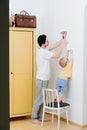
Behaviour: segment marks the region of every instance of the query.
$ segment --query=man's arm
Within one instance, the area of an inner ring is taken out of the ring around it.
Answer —
[[[66,39],[62,39],[62,41],[60,42],[62,42],[56,53],[55,52],[51,58],[59,58],[63,50],[63,49],[67,43]]]
[[[54,49],[58,47],[62,44],[62,39],[66,39],[67,32],[65,31],[63,31],[62,33],[61,31],[62,37],[63,38],[52,45],[50,45],[48,49],[49,51]]]
[[[48,50],[50,51],[60,46],[60,45],[62,41],[62,40],[59,41],[49,46]]]

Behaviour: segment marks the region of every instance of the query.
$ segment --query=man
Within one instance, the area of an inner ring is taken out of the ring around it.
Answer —
[[[62,39],[59,41],[50,46],[49,47],[48,46],[49,44],[49,42],[46,35],[43,35],[45,34],[39,36],[37,40],[38,41],[38,45],[41,47],[37,50],[36,57],[36,63],[37,67],[36,70],[37,68],[36,75],[36,98],[33,106],[32,113],[32,122],[38,124],[40,124],[41,123],[42,115],[43,101],[42,88],[46,88],[48,85],[48,84],[50,77],[50,59],[57,58],[59,58],[61,54],[63,49],[67,42],[66,40],[66,36],[67,32],[62,32]],[[55,48],[59,47],[56,53],[51,52],[51,50],[55,49]],[[49,48],[47,50],[47,47]]]

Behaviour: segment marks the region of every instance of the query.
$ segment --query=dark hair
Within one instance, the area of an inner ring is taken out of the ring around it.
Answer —
[[[43,45],[41,44],[45,44],[46,38],[47,36],[43,34],[41,36],[40,34],[37,40],[37,41],[40,47],[41,46]]]

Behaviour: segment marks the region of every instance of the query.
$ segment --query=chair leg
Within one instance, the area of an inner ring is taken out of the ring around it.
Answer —
[[[58,115],[58,130],[60,130],[60,112]]]
[[[67,126],[68,124],[68,110],[66,110],[66,114]]]
[[[43,127],[44,118],[45,114],[45,108],[43,108],[43,113],[42,118],[41,127]]]
[[[52,124],[54,121],[54,114],[52,112]]]

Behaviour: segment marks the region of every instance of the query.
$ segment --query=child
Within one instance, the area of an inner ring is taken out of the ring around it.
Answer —
[[[73,59],[73,50],[67,50],[67,56],[66,57],[62,57],[59,61],[59,65],[63,68],[62,69],[60,73],[58,79],[57,77],[56,88],[58,90],[60,97],[60,102],[63,102],[64,96],[64,95],[66,92],[68,86],[68,82],[72,75],[72,71]]]

